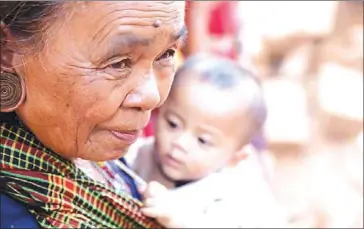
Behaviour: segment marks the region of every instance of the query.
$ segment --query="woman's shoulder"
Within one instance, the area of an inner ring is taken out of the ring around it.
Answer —
[[[0,228],[41,228],[37,222],[35,218],[27,209],[25,205],[19,202],[14,199],[3,193],[0,193],[0,203],[1,201],[0,210]]]

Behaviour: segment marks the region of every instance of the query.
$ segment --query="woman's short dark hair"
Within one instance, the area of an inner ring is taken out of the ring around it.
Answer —
[[[0,1],[0,16],[2,24],[4,24],[13,36],[20,40],[32,41],[37,45],[36,41],[40,41],[42,39],[39,39],[42,31],[49,25],[51,18],[56,18],[54,13],[58,13],[59,6],[63,3],[59,1]],[[1,42],[4,43],[3,36],[1,36]]]
[[[1,27],[5,26],[6,28],[15,39],[19,41],[26,41],[30,42],[29,49],[27,47],[27,51],[39,50],[43,43],[42,33],[51,20],[51,18],[57,16],[59,7],[62,2],[52,1],[0,1],[0,13]],[[15,121],[16,113],[0,113],[0,120],[12,122]],[[0,31],[1,48],[8,42],[4,39],[7,39],[3,32],[4,32],[2,27]]]

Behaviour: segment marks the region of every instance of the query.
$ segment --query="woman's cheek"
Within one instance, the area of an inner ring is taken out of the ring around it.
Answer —
[[[120,107],[124,99],[125,95],[123,94],[117,93],[117,91],[111,91],[107,88],[103,89],[100,87],[101,92],[99,91],[94,93],[90,93],[83,101],[88,101],[78,108],[80,112],[84,112],[84,118],[94,124],[102,123],[109,120],[113,117]]]
[[[170,92],[171,87],[174,79],[174,75],[172,74],[173,75],[169,75],[163,79],[162,79],[160,84],[159,85],[159,91],[161,98],[161,100],[159,106],[163,104],[166,100],[167,99]]]

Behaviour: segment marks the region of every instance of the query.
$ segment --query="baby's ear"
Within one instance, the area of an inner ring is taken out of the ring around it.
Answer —
[[[254,153],[254,147],[250,144],[243,146],[239,151],[235,153],[232,159],[231,166],[234,166],[240,162],[246,159],[251,155]]]

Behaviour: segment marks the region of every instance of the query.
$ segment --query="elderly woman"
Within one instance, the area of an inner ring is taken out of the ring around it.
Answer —
[[[148,122],[151,110],[157,107],[164,102],[171,86],[175,69],[174,55],[185,33],[184,20],[184,2],[157,1],[149,2],[125,1],[99,2],[63,1],[52,2],[30,1],[10,2],[0,2],[1,30],[1,41],[0,166],[1,227],[46,228],[155,228],[160,226],[153,220],[145,217],[140,213],[140,202],[89,176],[76,166],[75,159],[80,158],[87,161],[105,161],[122,157]]]

